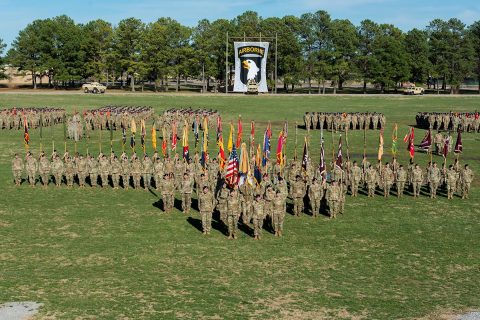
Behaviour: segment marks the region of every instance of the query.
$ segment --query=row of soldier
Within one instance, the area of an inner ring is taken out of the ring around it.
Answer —
[[[465,112],[461,113],[457,112],[440,113],[436,112],[421,112],[417,113],[416,117],[416,121],[417,127],[428,129],[433,129],[447,131],[454,131],[460,130],[468,132],[480,132],[480,119],[478,111],[474,112]]]
[[[122,128],[130,128],[133,119],[137,124],[142,120],[146,121],[148,119],[154,116],[154,110],[152,107],[142,106],[106,106],[100,108],[84,111],[83,116],[86,130],[98,130],[96,129],[105,130],[110,129],[114,130]]]
[[[367,112],[363,113],[359,112],[352,113],[338,112],[306,112],[304,116],[304,125],[307,130],[314,129],[321,129],[334,130],[335,132],[349,130],[380,129],[385,128],[386,122],[385,114],[373,112]]]
[[[57,124],[62,123],[65,115],[65,110],[60,108],[46,107],[41,108],[33,107],[20,108],[14,107],[13,108],[0,110],[0,129],[23,129],[26,121],[29,128],[45,127]]]

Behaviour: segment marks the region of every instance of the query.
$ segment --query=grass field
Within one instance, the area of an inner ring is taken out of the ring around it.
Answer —
[[[459,159],[463,163],[468,162],[477,174],[469,200],[439,198],[431,201],[426,195],[415,201],[410,195],[399,201],[396,197],[368,199],[363,195],[356,199],[347,198],[346,213],[335,220],[287,216],[284,237],[279,239],[266,232],[262,241],[254,242],[249,232],[242,232],[239,241],[228,241],[222,226],[215,221],[212,236],[204,237],[199,230],[200,219],[197,210],[187,217],[178,211],[166,216],[159,208],[159,198],[155,191],[48,188],[15,187],[12,182],[10,163],[14,152],[24,152],[22,131],[0,131],[0,302],[29,300],[45,303],[37,319],[381,319],[441,319],[444,315],[480,309],[480,196],[478,175],[480,171],[480,134],[464,134],[463,139],[464,152]],[[218,109],[224,120],[224,140],[227,135],[226,122],[241,114],[245,122],[255,119],[257,123],[256,141],[260,141],[267,120],[272,120],[275,140],[283,120],[289,119],[290,134],[287,146],[289,155],[293,154],[294,120],[301,122],[304,111],[375,111],[386,113],[385,158],[388,162],[393,123],[399,123],[399,162],[406,163],[408,155],[402,140],[408,125],[413,125],[417,111],[472,111],[480,107],[480,98],[474,97],[289,96],[267,97],[131,94],[115,95],[1,94],[0,106],[61,106],[71,111],[110,104],[153,106],[157,112],[173,107],[202,107]],[[349,131],[350,156],[358,161],[363,151],[363,132]],[[368,131],[368,154],[374,159],[378,142],[378,131]],[[317,162],[319,152],[319,131],[314,131],[310,138],[310,152]],[[58,149],[63,150],[63,131],[60,125],[52,132]],[[39,149],[38,130],[31,132],[31,148],[36,155]],[[43,142],[50,151],[52,131],[48,128],[44,130]],[[331,159],[332,136],[325,131],[327,155]],[[92,136],[90,152],[98,152],[98,136]],[[423,165],[430,159],[427,155],[417,153],[416,160]],[[120,153],[120,133],[115,133],[114,149]],[[108,133],[103,134],[103,148],[109,148]],[[416,143],[423,137],[423,130],[416,130]],[[305,130],[299,129],[299,142],[303,141]],[[79,143],[78,149],[85,152],[85,143]],[[212,154],[216,148],[212,140],[210,147]],[[334,144],[338,144],[338,135],[334,135]]]

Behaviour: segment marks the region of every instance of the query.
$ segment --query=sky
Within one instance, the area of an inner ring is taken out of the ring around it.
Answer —
[[[370,19],[379,23],[391,23],[405,31],[415,28],[423,29],[434,18],[448,19],[453,17],[461,19],[467,26],[480,19],[480,0],[426,0],[314,0],[231,0],[227,1],[215,0],[84,0],[0,0],[0,37],[9,46],[21,30],[34,20],[47,18],[65,14],[71,17],[78,23],[83,23],[97,19],[103,19],[114,24],[125,18],[132,17],[138,18],[145,22],[151,22],[156,20],[160,17],[170,17],[187,26],[195,26],[198,21],[205,18],[211,20],[222,18],[231,19],[248,10],[256,11],[264,18],[291,15],[299,16],[303,13],[326,9],[334,19],[348,19],[357,25],[364,19]]]

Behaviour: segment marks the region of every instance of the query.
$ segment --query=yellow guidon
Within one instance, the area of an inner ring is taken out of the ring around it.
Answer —
[[[249,68],[250,70],[250,66],[249,63],[246,61],[248,60],[243,60],[242,64],[244,68],[248,70]]]

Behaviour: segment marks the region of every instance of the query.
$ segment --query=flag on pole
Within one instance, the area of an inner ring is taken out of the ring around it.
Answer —
[[[391,149],[393,157],[395,158],[397,154],[398,151],[397,146],[397,142],[398,126],[395,122],[392,136],[392,149]]]
[[[383,130],[382,128],[380,131],[379,143],[378,152],[378,160],[381,161],[383,156],[384,148]]]
[[[24,130],[24,143],[27,150],[28,152],[28,150],[30,139],[29,131],[28,122],[25,116],[24,118],[23,124]]]
[[[342,136],[340,135],[339,143],[338,147],[338,151],[336,160],[335,165],[341,169],[343,169],[343,162],[342,145]]]
[[[156,128],[155,121],[152,126],[151,133],[152,147],[155,152],[157,151],[157,143]]]
[[[233,147],[233,134],[234,128],[232,123],[230,123],[230,129],[229,136],[227,144],[227,149],[231,154]]]
[[[204,118],[203,131],[202,152],[201,163],[204,169],[206,166],[208,162],[208,156],[209,158],[208,151],[208,129],[206,117]]]
[[[249,160],[249,156],[248,151],[246,145],[247,144],[243,142],[241,145],[241,151],[239,169],[239,173],[246,176],[250,169]]]
[[[176,122],[173,122],[172,129],[171,147],[172,152],[173,151],[176,151],[177,141],[177,131]]]
[[[261,158],[261,147],[259,143],[258,145],[255,160],[254,173],[254,177],[257,184],[261,184],[260,183],[262,179],[261,171],[260,167],[262,162]]]
[[[219,116],[217,116],[217,137],[216,141],[218,142],[221,136],[222,132],[223,128],[222,130],[222,126],[221,117]]]
[[[324,141],[323,137],[321,137],[321,141],[320,156],[320,163],[319,167],[321,176],[322,176],[322,180],[325,180],[326,167],[325,156]]]
[[[426,152],[427,152],[430,150],[432,143],[431,130],[429,129],[426,133],[419,146],[420,149]]]
[[[136,125],[136,123],[134,118],[132,118],[131,125],[130,130],[131,128],[131,134],[130,145],[133,151],[135,151],[135,135],[137,130]]]
[[[126,129],[124,125],[122,125],[122,150],[125,146],[127,141],[127,138]]]
[[[454,152],[458,154],[463,152],[463,147],[462,142],[461,131],[459,130],[458,129],[458,133],[454,150]]]
[[[283,147],[285,142],[284,131],[280,131],[277,144],[277,154],[276,152],[277,158],[277,164],[281,165],[282,166],[284,165],[283,152]]]
[[[189,161],[189,150],[188,131],[188,126],[186,120],[185,123],[183,130],[182,142],[183,152],[183,158],[187,161]]]
[[[165,159],[166,156],[167,158],[167,139],[165,127],[163,127],[162,130],[162,153]]]
[[[199,139],[199,131],[198,124],[199,126],[198,121],[198,117],[199,116],[195,117],[194,122],[194,129],[193,127],[194,131],[195,143],[195,147],[196,149]]]
[[[243,127],[241,117],[240,115],[238,121],[238,126],[236,142],[236,147],[237,149],[240,148],[242,140],[243,131]]]
[[[304,146],[302,160],[302,168],[304,171],[305,173],[307,170],[308,161],[309,157],[308,152],[307,138],[305,135],[304,140]]]
[[[227,170],[225,177],[225,179],[227,183],[230,187],[232,187],[236,185],[238,181],[238,167],[239,163],[238,159],[235,145],[234,145],[228,161]]]
[[[263,149],[263,153],[262,166],[264,167],[266,166],[268,161],[270,158],[270,139],[271,135],[269,132],[268,126],[267,129],[265,132],[264,136]]]
[[[225,168],[226,160],[224,146],[223,137],[221,134],[217,143],[217,144],[219,148],[219,156],[218,154],[219,162],[219,166],[222,171]]]
[[[414,157],[415,150],[414,145],[414,129],[415,128],[411,127],[408,134],[404,137],[404,142],[407,143],[407,151],[409,151],[410,158],[413,159]]]
[[[146,132],[145,123],[144,119],[141,119],[141,124],[140,122],[141,128],[141,145],[144,152],[145,155],[146,148],[145,144]]]
[[[254,146],[255,142],[254,136],[255,134],[255,123],[252,119],[251,124],[251,133],[250,131],[251,137],[251,145]]]
[[[450,136],[447,136],[444,141],[444,143],[442,153],[443,157],[446,158],[448,154],[451,141],[450,143]]]

